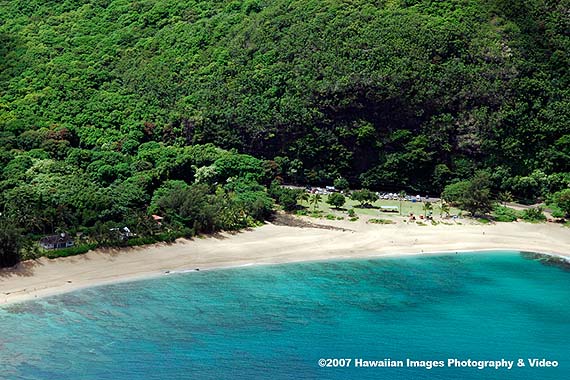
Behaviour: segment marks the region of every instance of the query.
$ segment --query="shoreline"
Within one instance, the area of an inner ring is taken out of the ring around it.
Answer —
[[[522,223],[511,223],[491,225],[416,226],[403,223],[383,226],[368,224],[363,221],[355,222],[318,220],[325,225],[342,228],[346,230],[282,226],[269,223],[253,230],[229,234],[223,234],[190,240],[181,239],[173,244],[159,244],[148,247],[134,248],[123,250],[95,250],[83,255],[50,260],[45,258],[21,263],[14,269],[0,270],[0,306],[8,305],[97,286],[154,278],[169,275],[206,270],[215,270],[253,266],[335,260],[414,256],[472,252],[505,251],[530,252],[559,258],[570,262],[570,231],[559,225],[537,225]]]

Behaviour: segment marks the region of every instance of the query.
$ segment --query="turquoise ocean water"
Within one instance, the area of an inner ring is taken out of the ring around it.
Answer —
[[[93,288],[55,297],[0,308],[0,379],[116,380],[129,379],[492,379],[570,379],[570,271],[558,266],[549,266],[515,252],[309,263],[229,269],[170,275],[155,279]],[[440,368],[354,368],[355,359],[385,360],[446,360],[450,358],[481,360],[515,360],[514,369]],[[560,362],[557,368],[516,368],[518,358],[543,358]],[[319,367],[320,358],[351,358],[352,366],[343,368]]]

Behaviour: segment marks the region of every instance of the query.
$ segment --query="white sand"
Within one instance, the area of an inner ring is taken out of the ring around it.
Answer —
[[[532,251],[570,257],[570,229],[553,224],[501,223],[490,225],[449,225],[423,226],[400,223],[393,225],[381,225],[367,224],[363,221],[354,222],[342,221],[315,221],[321,224],[327,224],[350,229],[346,231],[268,225],[233,235],[228,234],[189,241],[181,240],[174,244],[115,251],[95,251],[79,256],[50,260],[44,258],[23,263],[14,269],[0,271],[0,304],[12,303],[70,291],[90,286],[162,275],[167,271],[177,271],[291,262],[394,255],[419,254],[433,252],[483,250],[491,249]]]

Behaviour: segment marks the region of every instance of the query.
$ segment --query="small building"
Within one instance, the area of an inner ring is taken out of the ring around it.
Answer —
[[[47,250],[54,249],[59,249],[73,247],[74,243],[73,239],[66,233],[59,233],[61,234],[48,236],[42,238],[39,243],[42,248]]]

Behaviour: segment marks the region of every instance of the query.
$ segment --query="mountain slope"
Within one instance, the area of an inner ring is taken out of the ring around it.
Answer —
[[[444,1],[314,1],[205,1],[157,0],[43,1],[2,1],[0,8],[0,127],[7,145],[27,150],[40,147],[46,134],[65,129],[67,143],[57,143],[50,154],[66,157],[66,146],[118,150],[152,140],[178,145],[212,143],[276,161],[282,177],[290,181],[326,182],[343,175],[355,184],[371,187],[440,190],[447,182],[471,176],[477,168],[491,171],[496,189],[511,189],[523,196],[537,196],[542,185],[554,190],[568,186],[570,166],[570,37],[570,10],[568,1],[458,0]],[[538,178],[545,183],[528,185]]]

